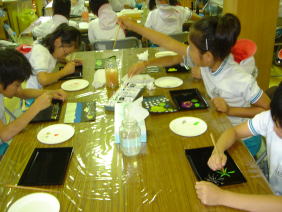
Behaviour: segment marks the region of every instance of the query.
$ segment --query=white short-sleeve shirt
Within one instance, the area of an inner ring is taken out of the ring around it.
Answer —
[[[274,128],[274,123],[271,116],[271,112],[270,111],[266,111],[256,115],[254,118],[249,120],[248,123],[249,130],[251,131],[253,135],[261,135],[266,137],[267,149],[268,160],[269,166],[269,177],[270,183],[275,193],[282,195],[282,138],[278,137],[273,128]]]
[[[89,24],[88,35],[88,36],[90,43],[92,43],[96,40],[106,40],[115,39],[116,34],[118,33],[117,38],[117,39],[121,39],[125,38],[125,35],[123,30],[118,28],[120,27],[116,24],[117,20],[117,16],[115,12],[113,10],[111,5],[109,4],[104,4],[99,8],[98,13],[98,18],[94,20]]]
[[[207,67],[201,67],[201,75],[207,92],[210,98],[218,97],[222,97],[226,101],[229,106],[234,107],[249,107],[253,104],[260,98],[263,93],[262,89],[258,85],[254,77],[245,71],[239,64],[235,62],[232,55],[229,55],[222,63],[218,69],[214,73]],[[233,125],[237,125],[247,120],[246,118],[237,117],[233,116],[228,117]],[[188,58],[184,59],[184,61],[188,66],[192,66],[191,61],[189,54],[189,46],[187,52]]]
[[[145,25],[147,27],[163,33],[166,34],[170,34],[175,33],[182,32],[183,23],[184,23],[189,19],[192,17],[192,11],[188,8],[180,6],[162,5],[160,5],[157,9],[153,9],[155,10],[149,12]]]
[[[118,25],[117,25],[113,28],[108,30],[102,29],[101,28],[99,25],[99,18],[96,19],[91,21],[89,25],[88,32],[88,36],[90,43],[92,43],[96,40],[104,40],[115,39],[116,34],[119,29],[117,39],[121,39],[125,38],[125,35],[123,30],[121,28],[120,31]]]
[[[68,25],[68,19],[65,17],[61,15],[54,15],[51,19],[33,28],[35,29],[32,30],[32,34],[38,39],[45,37],[48,34],[52,33],[59,25],[63,23],[67,23]]]
[[[41,72],[46,72],[51,73],[54,69],[56,65],[57,60],[54,58],[47,48],[42,45],[38,43],[37,43],[33,45],[31,55],[29,61],[32,67],[32,74],[34,75],[31,75],[27,82],[27,88],[41,89],[42,85],[38,82],[37,78],[37,74]]]

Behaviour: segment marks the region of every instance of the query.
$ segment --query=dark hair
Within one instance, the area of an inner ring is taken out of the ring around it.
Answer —
[[[214,16],[205,17],[201,19],[191,26],[193,27],[190,32],[189,37],[192,43],[200,50],[202,54],[207,51],[211,52],[215,58],[218,58],[222,60],[229,54],[230,54],[231,48],[236,42],[237,38],[240,33],[241,27],[239,19],[234,15],[228,13],[221,17],[219,15],[218,17]]]
[[[98,11],[101,6],[110,2],[107,0],[90,0],[89,5],[91,10],[94,14],[98,16]]]
[[[149,10],[154,10],[156,7],[156,1],[154,0],[149,0],[148,5]]]
[[[177,0],[168,0],[169,5],[175,6],[179,4]]]
[[[52,7],[54,16],[55,15],[57,14],[65,16],[68,20],[70,16],[71,6],[71,1],[69,0],[53,0]]]
[[[54,48],[55,48],[54,44],[56,39],[60,37],[61,37],[61,40],[62,44],[72,44],[73,41],[77,47],[79,47],[81,38],[81,34],[80,34],[79,30],[74,27],[70,26],[65,23],[63,23],[57,27],[55,31],[50,34],[49,34],[40,41],[40,43],[48,49],[51,54],[54,52]]]
[[[16,81],[22,82],[26,80],[30,77],[32,73],[32,69],[30,64],[26,57],[21,53],[13,49],[3,49],[5,50],[0,50],[0,84],[2,84],[4,90],[5,89],[6,89],[8,85],[9,85]]]
[[[270,105],[271,115],[274,122],[279,123],[280,127],[282,127],[282,83],[281,81],[275,92],[271,101]]]

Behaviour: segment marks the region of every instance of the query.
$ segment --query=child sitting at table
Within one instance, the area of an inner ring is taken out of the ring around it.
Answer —
[[[178,2],[175,0],[156,0],[157,8],[149,12],[145,24],[146,27],[153,29],[159,32],[161,32],[165,34],[169,34],[182,32],[183,24],[189,20],[189,19],[196,20],[201,19],[199,18],[201,17],[194,13],[188,8],[177,5]]]
[[[246,122],[235,127],[228,129],[221,135],[211,156],[208,161],[208,166],[213,170],[218,170],[224,167],[227,159],[224,151],[230,147],[238,140],[245,137],[259,134],[266,137],[267,151],[269,170],[268,177],[269,175],[269,181],[274,192],[278,195],[282,195],[282,154],[281,156],[282,148],[282,82],[280,84],[275,92],[270,105],[270,110],[261,113]],[[242,210],[255,211],[282,211],[282,196],[266,195],[262,195],[240,194],[221,189],[213,184],[204,181],[196,183],[196,191],[199,198],[205,205],[222,205]]]
[[[60,24],[65,23],[69,24],[68,23],[69,15],[70,17],[71,4],[70,0],[53,0],[52,7],[53,11],[53,15],[52,19],[37,26],[32,30],[33,37],[37,39],[43,38],[44,37],[48,34],[53,32]]]
[[[48,91],[31,89],[22,89],[21,83],[26,80],[31,76],[32,72],[30,64],[24,55],[17,51],[12,49],[7,49],[5,50],[0,50],[0,156],[4,154],[4,150],[6,149],[8,145],[2,142],[7,142],[25,128],[30,121],[42,110],[50,106],[52,98],[63,100],[66,98],[66,94],[61,90]],[[16,119],[8,124],[6,122],[4,111],[4,101],[3,103],[4,96],[10,98],[14,97],[25,98],[37,98],[34,103],[29,109]]]
[[[115,12],[118,12],[123,10],[124,9],[131,9],[135,8],[136,2],[135,0],[109,0],[109,2]]]
[[[116,24],[117,20],[117,16],[115,12],[113,11],[111,6],[108,1],[109,0],[90,0],[89,4],[92,11],[98,18],[91,21],[89,25],[88,33],[88,37],[91,44],[92,43],[96,40],[102,39],[105,40],[114,39],[117,35],[117,39],[121,39],[125,38],[125,34],[123,30],[118,28],[120,27]]]
[[[55,67],[58,60],[63,61],[67,55],[75,51],[79,47],[80,41],[81,36],[79,31],[75,28],[66,24],[61,24],[54,32],[48,35],[44,38],[33,45],[32,51],[30,56],[29,61],[33,69],[33,75],[31,75],[27,82],[27,88],[33,88],[38,89],[56,82],[61,78],[68,75],[73,73],[75,70],[75,66],[81,63],[80,61],[73,61],[67,62],[65,66],[60,71],[54,72],[53,71]],[[31,99],[26,101],[28,107],[34,101]]]
[[[146,66],[153,65],[162,65],[167,66],[177,64],[183,61],[188,66],[196,66],[201,67],[201,74],[206,90],[212,101],[217,111],[225,113],[229,118],[233,125],[237,125],[241,123],[245,120],[265,110],[269,109],[269,99],[265,93],[259,87],[255,79],[250,74],[246,73],[239,64],[235,62],[230,54],[230,50],[235,43],[240,32],[240,23],[237,17],[231,14],[226,14],[221,17],[205,17],[201,19],[193,24],[189,34],[189,47],[163,34],[139,25],[125,17],[119,17],[119,23],[123,27],[136,32],[164,48],[177,52],[179,55],[175,56],[165,57],[141,62],[134,65],[129,71],[129,75],[133,75],[142,72]],[[257,152],[261,142],[259,137],[252,137],[244,141],[254,156]],[[254,139],[257,140],[256,142],[250,141]]]
[[[82,16],[82,14],[83,12],[87,12],[87,7],[86,9],[84,0],[71,0],[71,6],[70,15],[77,16]]]

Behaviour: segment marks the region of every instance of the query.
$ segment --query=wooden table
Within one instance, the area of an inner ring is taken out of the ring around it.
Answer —
[[[69,165],[64,185],[60,186],[44,186],[40,188],[48,189],[59,199],[62,211],[151,211],[235,211],[224,207],[209,207],[202,205],[196,196],[194,187],[196,180],[195,176],[184,154],[184,150],[212,145],[209,135],[212,131],[216,139],[227,128],[231,126],[225,115],[217,112],[209,101],[210,107],[207,109],[156,115],[151,115],[146,119],[147,135],[147,143],[143,145],[142,153],[135,157],[123,157],[118,144],[114,144],[113,112],[104,112],[103,105],[110,94],[105,88],[96,90],[90,85],[86,90],[68,93],[71,99],[77,94],[94,91],[94,95],[81,98],[75,101],[92,100],[97,101],[97,116],[95,122],[73,124],[76,132],[71,139],[63,143],[51,146],[43,144],[37,141],[36,137],[39,130],[53,123],[30,124],[25,130],[15,137],[11,145],[0,163],[0,208],[5,211],[14,201],[27,194],[35,191],[18,188],[8,188],[4,185],[16,185],[35,147],[73,147],[74,152]],[[271,191],[264,177],[249,153],[241,143],[237,142],[229,151],[246,178],[248,183],[223,187],[228,190],[245,193],[271,194]],[[85,78],[92,82],[94,71],[95,58],[103,58],[116,54],[121,72],[125,73],[130,65],[137,61],[136,53],[141,53],[146,49],[130,49],[126,50],[97,52],[78,52],[75,57],[84,59],[84,70]],[[204,120],[208,125],[208,130],[202,135],[190,138],[176,135],[169,128],[170,121],[180,116],[195,116]],[[191,78],[191,73],[177,74],[176,75],[184,80],[184,84],[176,89],[192,88],[197,87],[206,98],[202,82]],[[143,95],[164,95],[170,98],[169,89],[157,88],[151,92],[146,91]],[[162,72],[151,75],[156,78],[166,74]],[[49,87],[51,88],[60,88],[60,82]],[[150,49],[150,57],[152,57],[157,49]],[[64,106],[59,122],[63,122]]]

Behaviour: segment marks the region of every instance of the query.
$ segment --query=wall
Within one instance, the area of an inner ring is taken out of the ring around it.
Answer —
[[[257,46],[257,52],[255,56],[257,66],[259,70],[259,74],[257,80],[261,88],[265,89],[269,87],[270,70],[272,65],[272,61],[274,44],[276,23],[277,23],[278,11],[279,0],[273,0],[269,1],[261,0],[249,1],[251,0],[224,0],[224,13],[229,12],[237,15],[240,19],[242,28],[240,38],[246,38],[251,39],[256,42]]]

